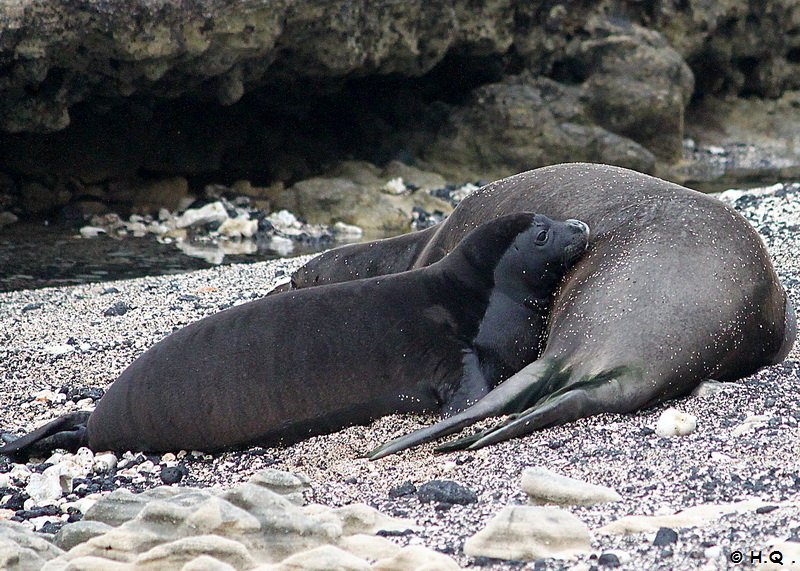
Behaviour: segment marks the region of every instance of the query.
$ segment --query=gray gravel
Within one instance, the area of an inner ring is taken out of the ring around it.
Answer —
[[[498,569],[583,568],[598,564],[599,555],[613,551],[622,562],[620,569],[708,569],[750,567],[728,562],[732,551],[762,551],[764,562],[774,542],[800,536],[800,371],[797,344],[786,362],[732,384],[712,396],[686,398],[632,415],[602,415],[474,452],[433,457],[430,445],[373,463],[358,456],[390,438],[432,421],[429,417],[390,416],[365,427],[352,427],[332,435],[313,438],[285,449],[260,449],[202,457],[192,460],[183,485],[231,487],[265,466],[304,474],[312,480],[309,500],[336,506],[358,501],[367,503],[390,515],[415,519],[421,530],[392,539],[401,543],[421,543],[454,556],[464,566]],[[299,258],[247,265],[220,267],[177,276],[152,277],[104,284],[0,293],[0,429],[23,432],[68,410],[66,404],[32,401],[30,396],[44,389],[106,386],[141,352],[174,329],[231,305],[263,296],[280,279],[308,259]],[[627,514],[667,514],[697,505],[757,498],[782,507],[766,513],[751,512],[725,516],[702,527],[677,529],[678,543],[654,547],[654,533],[615,537],[593,534],[594,555],[571,562],[512,563],[464,557],[461,545],[506,504],[526,502],[518,482],[524,467],[542,466],[563,475],[615,488],[624,501],[607,505],[567,508],[593,530]],[[788,185],[742,195],[734,202],[763,235],[795,306],[800,307],[800,185]],[[479,502],[445,508],[435,503],[420,503],[415,495],[390,498],[388,490],[409,480],[417,486],[432,479],[456,480],[477,493]],[[664,440],[652,432],[660,415],[669,405],[697,416],[698,430],[687,436]],[[770,417],[764,425],[737,437],[730,433],[752,413]],[[122,315],[105,315],[107,309],[127,306]]]

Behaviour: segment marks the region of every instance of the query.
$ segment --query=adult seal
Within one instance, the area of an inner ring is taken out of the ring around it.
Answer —
[[[546,427],[605,412],[629,413],[688,393],[705,378],[730,382],[785,359],[796,337],[795,314],[759,236],[744,218],[715,198],[627,169],[595,164],[564,164],[533,170],[491,183],[466,198],[447,220],[431,229],[399,238],[341,248],[314,259],[291,278],[295,288],[423,267],[443,257],[477,224],[518,210],[532,210],[554,218],[579,218],[593,228],[590,249],[571,271],[552,304],[544,354],[494,389],[476,405],[433,426],[401,438],[373,452],[373,459],[454,432],[487,416],[512,414],[502,425],[456,443],[449,448],[476,448]]]
[[[577,220],[558,222],[530,213],[514,213],[488,222],[470,233],[448,256],[430,266],[389,276],[365,279],[271,296],[214,314],[173,333],[149,349],[121,374],[91,413],[69,414],[3,447],[0,453],[20,458],[55,447],[75,448],[84,444],[95,450],[223,450],[254,444],[288,443],[396,412],[440,411],[450,414],[462,411],[539,354],[549,302],[565,272],[588,247],[588,227]]]

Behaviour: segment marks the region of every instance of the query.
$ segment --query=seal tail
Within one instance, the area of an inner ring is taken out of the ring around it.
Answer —
[[[58,448],[74,451],[83,446],[88,446],[88,440],[86,432],[87,422],[91,413],[83,411],[72,413],[62,416],[39,428],[7,444],[0,449],[0,455],[4,455],[17,462],[24,461],[33,456],[39,456]]]

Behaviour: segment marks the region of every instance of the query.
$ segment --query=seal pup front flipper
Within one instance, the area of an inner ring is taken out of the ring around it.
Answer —
[[[61,448],[74,451],[83,446],[87,446],[86,427],[90,412],[84,411],[66,414],[29,433],[24,435],[0,448],[0,454],[8,457],[16,461],[30,458],[57,448]]]
[[[390,441],[369,452],[366,456],[371,460],[376,460],[457,432],[479,421],[489,417],[515,413],[526,409],[532,402],[536,402],[549,387],[545,380],[554,378],[553,371],[559,367],[556,361],[548,358],[535,361],[524,369],[525,375],[516,374],[502,383],[472,406],[431,426],[417,430],[411,433]],[[533,376],[543,380],[538,385],[530,381]]]

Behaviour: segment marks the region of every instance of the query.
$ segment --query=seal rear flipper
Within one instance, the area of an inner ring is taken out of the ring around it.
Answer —
[[[628,369],[617,369],[564,387],[524,411],[513,414],[497,425],[472,435],[445,444],[435,449],[438,454],[461,450],[475,450],[493,444],[526,435],[546,427],[558,425],[602,413],[623,413],[632,411],[664,399],[655,399],[631,388],[640,384],[631,382],[632,371]]]
[[[415,431],[410,434],[397,438],[375,449],[366,455],[372,461],[456,432],[483,419],[519,411],[539,399],[543,393],[550,385],[550,380],[558,376],[553,373],[558,369],[556,359],[541,359],[531,364],[499,385],[480,400],[472,406],[431,426]]]
[[[57,448],[62,448],[73,451],[88,444],[86,433],[86,427],[90,412],[77,412],[62,416],[0,448],[0,455],[4,455],[17,462],[26,460],[30,457],[49,452]]]

